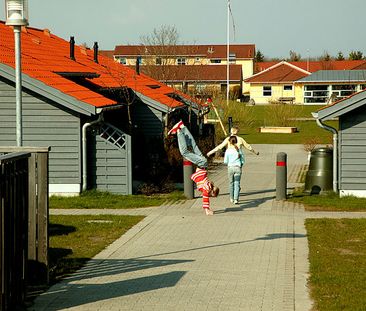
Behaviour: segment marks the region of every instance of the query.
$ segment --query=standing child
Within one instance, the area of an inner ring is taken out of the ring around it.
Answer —
[[[241,149],[237,145],[238,141],[236,136],[230,136],[229,141],[229,145],[225,152],[224,158],[224,162],[228,167],[229,190],[230,196],[230,201],[235,204],[239,204],[240,184],[242,172],[242,167],[245,161],[244,154]]]
[[[183,157],[197,166],[196,172],[191,175],[191,179],[195,182],[199,191],[202,192],[202,206],[205,211],[206,215],[213,215],[213,212],[210,207],[210,202],[209,197],[216,197],[219,193],[219,188],[214,186],[214,184],[208,179],[207,174],[207,168],[208,164],[207,159],[203,156],[194,139],[187,127],[186,128],[181,120],[167,133],[170,135],[177,134],[178,144],[180,152]]]
[[[231,136],[230,136],[225,138],[220,144],[210,151],[207,154],[208,157],[215,153],[216,152],[224,148],[225,147],[227,148],[229,145],[229,140],[232,135],[233,137],[234,135],[237,139],[237,145],[244,153],[244,148],[248,150],[257,155],[259,155],[259,152],[255,151],[252,146],[248,143],[241,137],[237,135],[239,130],[240,129],[236,126],[233,126],[230,131],[231,131]]]

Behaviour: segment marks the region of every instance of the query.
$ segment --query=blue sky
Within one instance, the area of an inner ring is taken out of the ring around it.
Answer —
[[[73,35],[78,44],[85,43],[91,47],[94,41],[98,41],[100,48],[105,50],[112,49],[119,44],[140,44],[141,36],[150,34],[153,29],[165,25],[175,26],[180,36],[180,42],[188,44],[226,44],[227,36],[227,0],[119,0],[102,1],[98,0],[29,0],[29,18],[30,26],[38,28],[48,28],[53,33],[67,40]],[[321,56],[325,51],[334,56],[341,50],[346,57],[353,50],[362,52],[366,56],[366,44],[364,33],[366,22],[364,15],[366,11],[366,0],[345,1],[341,0],[260,0],[256,1],[230,0],[235,24],[235,41],[232,28],[230,43],[244,44],[254,44],[266,57],[288,58],[290,49],[304,56]],[[1,11],[0,19],[4,20],[4,11]]]

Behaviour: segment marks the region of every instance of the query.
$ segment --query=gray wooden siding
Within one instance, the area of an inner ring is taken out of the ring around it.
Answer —
[[[339,146],[339,174],[340,190],[366,190],[366,109],[362,107],[340,117]]]
[[[49,182],[52,184],[77,184],[81,182],[80,135],[80,121],[79,117],[58,108],[50,103],[35,97],[23,91],[22,105],[23,115],[23,146],[47,147],[50,146],[51,150],[49,154]],[[15,88],[12,86],[0,81],[0,146],[16,146],[15,96]]]
[[[98,135],[95,136],[89,135],[88,140],[88,182],[89,188],[96,188],[97,190],[126,195],[131,194],[130,175],[131,174],[129,165],[130,149],[130,138],[126,136],[128,140],[124,149],[119,149]]]
[[[163,123],[162,119],[164,114],[160,111],[143,103],[139,102],[134,107],[133,114],[133,118],[134,122],[145,136],[161,136],[163,131]]]

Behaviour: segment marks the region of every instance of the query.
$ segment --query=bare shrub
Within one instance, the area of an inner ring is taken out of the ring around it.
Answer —
[[[321,141],[319,137],[311,137],[307,139],[306,139],[303,144],[303,149],[308,152],[312,152],[317,146],[321,144]]]
[[[158,186],[151,183],[145,183],[141,185],[138,188],[137,192],[141,194],[149,196],[153,194],[159,193],[160,192],[160,188]]]

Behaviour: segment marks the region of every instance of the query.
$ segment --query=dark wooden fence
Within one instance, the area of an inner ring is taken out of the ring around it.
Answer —
[[[1,225],[0,253],[1,262],[0,266],[1,272],[1,310],[15,310],[19,308],[25,299],[26,291],[26,287],[28,244],[28,163],[29,153],[15,153],[0,157],[0,193]]]
[[[15,147],[0,147],[0,154],[6,154],[0,157],[1,168],[0,183],[1,228],[0,237],[2,242],[1,253],[2,294],[1,303],[1,310],[14,310],[14,304],[23,302],[27,284],[44,285],[48,283],[48,222],[49,218],[48,203],[48,156],[49,148]],[[22,260],[25,269],[21,270],[19,247],[23,247]],[[4,230],[8,225],[14,236],[10,236]],[[17,243],[17,255],[12,247],[12,242]],[[14,276],[22,275],[22,280],[15,281]],[[16,267],[17,274],[11,269]],[[23,207],[20,212],[19,206]],[[15,212],[14,216],[9,215]],[[20,166],[21,161],[24,166]],[[25,245],[21,244],[25,240]],[[17,229],[17,235],[14,234]]]

